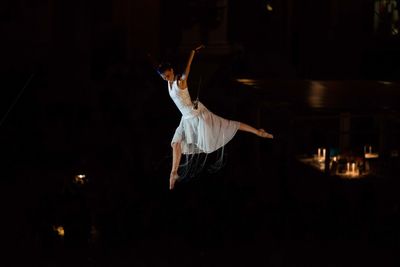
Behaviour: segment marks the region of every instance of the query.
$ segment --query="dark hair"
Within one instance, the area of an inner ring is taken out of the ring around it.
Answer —
[[[172,68],[172,65],[170,63],[166,62],[159,64],[157,68],[157,71],[159,75],[163,74],[165,71]]]

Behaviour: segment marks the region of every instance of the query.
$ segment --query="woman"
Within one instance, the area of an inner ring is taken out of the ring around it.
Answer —
[[[176,130],[171,142],[172,150],[172,168],[169,181],[171,191],[175,183],[179,177],[177,173],[181,158],[181,154],[210,153],[215,151],[223,146],[231,140],[238,130],[249,132],[254,134],[263,138],[273,138],[273,135],[268,133],[263,129],[257,129],[244,123],[225,119],[214,114],[210,111],[200,102],[192,102],[188,91],[187,80],[189,76],[191,64],[195,54],[205,46],[202,45],[191,51],[184,73],[180,76],[176,75],[172,66],[167,63],[159,65],[158,72],[168,84],[168,89],[170,96],[182,114],[180,123]]]

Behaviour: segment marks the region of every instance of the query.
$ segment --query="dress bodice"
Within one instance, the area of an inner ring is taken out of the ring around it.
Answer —
[[[198,109],[195,109],[189,93],[188,88],[182,89],[179,88],[177,81],[173,81],[172,86],[168,82],[168,87],[170,96],[182,114],[183,118],[188,118],[193,117],[198,115],[200,111],[203,107],[201,103],[198,103]]]

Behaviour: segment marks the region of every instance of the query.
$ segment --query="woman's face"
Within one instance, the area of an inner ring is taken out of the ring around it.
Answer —
[[[170,69],[168,69],[164,71],[161,75],[162,79],[164,79],[166,81],[170,81],[172,82],[174,78],[174,73],[172,68]]]

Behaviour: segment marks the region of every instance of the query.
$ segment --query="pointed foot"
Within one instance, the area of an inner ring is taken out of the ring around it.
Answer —
[[[272,139],[274,138],[273,135],[267,132],[263,129],[259,129],[258,132],[258,134],[257,135],[263,138],[267,138]]]

